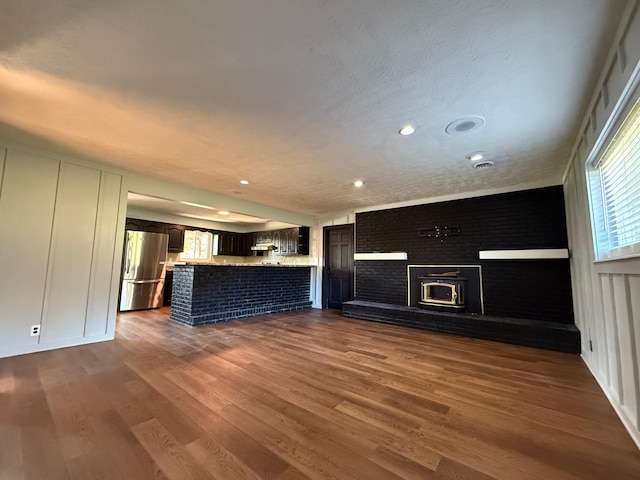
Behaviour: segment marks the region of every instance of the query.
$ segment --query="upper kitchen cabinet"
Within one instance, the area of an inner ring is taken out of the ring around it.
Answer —
[[[167,233],[167,224],[159,222],[133,218],[126,218],[126,230],[141,231],[145,232],[158,233]]]
[[[273,243],[273,236],[274,232],[272,231],[261,231],[254,234],[253,234],[255,238],[255,243],[258,244],[262,244]]]
[[[182,252],[184,248],[184,235],[185,227],[182,225],[173,224],[167,226],[168,240],[168,252]]]
[[[248,256],[252,255],[251,247],[253,243],[253,238],[252,234],[237,234],[237,247],[236,254],[240,256]]]
[[[247,256],[251,255],[251,247],[253,238],[251,234],[245,234],[229,232],[219,232],[219,240],[218,255],[241,256]]]
[[[234,255],[235,241],[235,234],[230,232],[221,232],[217,235],[219,235],[218,246],[218,255]]]
[[[126,230],[140,231],[154,233],[164,233],[169,235],[168,248],[168,252],[182,252],[184,248],[184,237],[185,225],[171,224],[147,220],[132,218],[126,218]]]
[[[287,254],[282,252],[287,250],[283,245],[283,231],[279,230],[271,232],[274,251],[277,255],[285,255]]]
[[[303,226],[298,228],[297,249],[297,254],[302,255],[310,255],[310,228]]]
[[[291,255],[309,255],[309,227],[296,227],[270,232],[266,232],[272,236],[275,252],[278,255],[286,256]]]

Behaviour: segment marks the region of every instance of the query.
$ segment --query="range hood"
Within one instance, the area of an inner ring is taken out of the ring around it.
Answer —
[[[261,243],[251,246],[251,250],[254,251],[265,251],[274,250],[278,248],[272,243]]]

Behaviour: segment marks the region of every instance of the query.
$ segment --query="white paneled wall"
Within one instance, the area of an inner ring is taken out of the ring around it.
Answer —
[[[114,268],[114,264],[121,255],[121,249],[113,232],[118,232],[120,203],[115,200],[122,196],[122,176],[107,172],[102,172],[96,224],[94,246],[91,269],[91,278],[85,327],[85,338],[107,334],[114,331],[120,280],[120,268]]]
[[[20,152],[12,151],[3,156],[4,170],[0,185],[0,263],[4,272],[0,276],[0,357],[4,348],[22,349],[37,345],[39,338],[28,335],[31,325],[39,325],[42,313],[51,233],[59,167],[58,163],[45,158],[27,155]]]
[[[100,171],[63,162],[58,180],[58,189],[54,214],[54,221],[49,259],[47,285],[45,295],[45,307],[43,312],[41,342],[48,343],[59,340],[76,339],[83,337],[89,287],[100,182]]]
[[[594,249],[589,208],[586,175],[586,163],[592,151],[604,142],[611,132],[617,117],[629,99],[637,98],[640,66],[640,1],[629,1],[627,10],[584,121],[573,151],[564,184],[568,222],[574,302],[576,322],[582,333],[582,357],[600,384],[636,443],[640,445],[640,258],[633,258],[595,263]]]
[[[0,261],[4,271],[0,278],[0,357],[112,339],[115,331],[115,317],[126,198],[122,191],[122,176],[84,162],[70,162],[12,149],[0,149]],[[30,336],[30,330],[32,325],[40,325],[40,336]]]

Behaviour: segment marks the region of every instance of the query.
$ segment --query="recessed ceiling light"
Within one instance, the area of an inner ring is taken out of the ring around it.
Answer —
[[[182,201],[178,202],[184,205],[200,208],[204,209],[215,210],[215,208],[210,206],[196,203],[184,201]]]
[[[401,135],[406,136],[413,134],[415,132],[415,128],[413,126],[409,125],[405,126],[399,131],[400,136]]]
[[[479,151],[468,154],[466,157],[469,160],[474,161],[478,161],[483,159],[484,157],[484,153]]]
[[[250,182],[248,180],[242,179],[244,180],[240,180],[240,184],[244,185],[248,185]]]
[[[452,135],[456,135],[465,134],[480,128],[485,124],[485,119],[480,116],[466,116],[453,121],[445,128],[446,133]]]
[[[355,180],[353,184],[356,188],[359,188],[363,186],[364,184],[365,183],[361,180]]]
[[[228,215],[231,213],[228,211],[218,211],[218,214],[223,215]]]

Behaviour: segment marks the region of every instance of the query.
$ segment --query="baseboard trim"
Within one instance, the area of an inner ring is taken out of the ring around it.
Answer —
[[[599,375],[594,367],[590,363],[585,355],[581,354],[580,356],[612,406],[617,415],[628,432],[630,436],[640,451],[640,431],[638,431],[632,421],[628,417],[621,406],[610,391],[604,379]]]
[[[4,358],[9,357],[46,351],[62,348],[66,348],[71,347],[113,340],[116,334],[112,333],[111,334],[99,335],[87,337],[70,339],[27,346],[13,347],[4,348],[0,349],[0,358]]]

